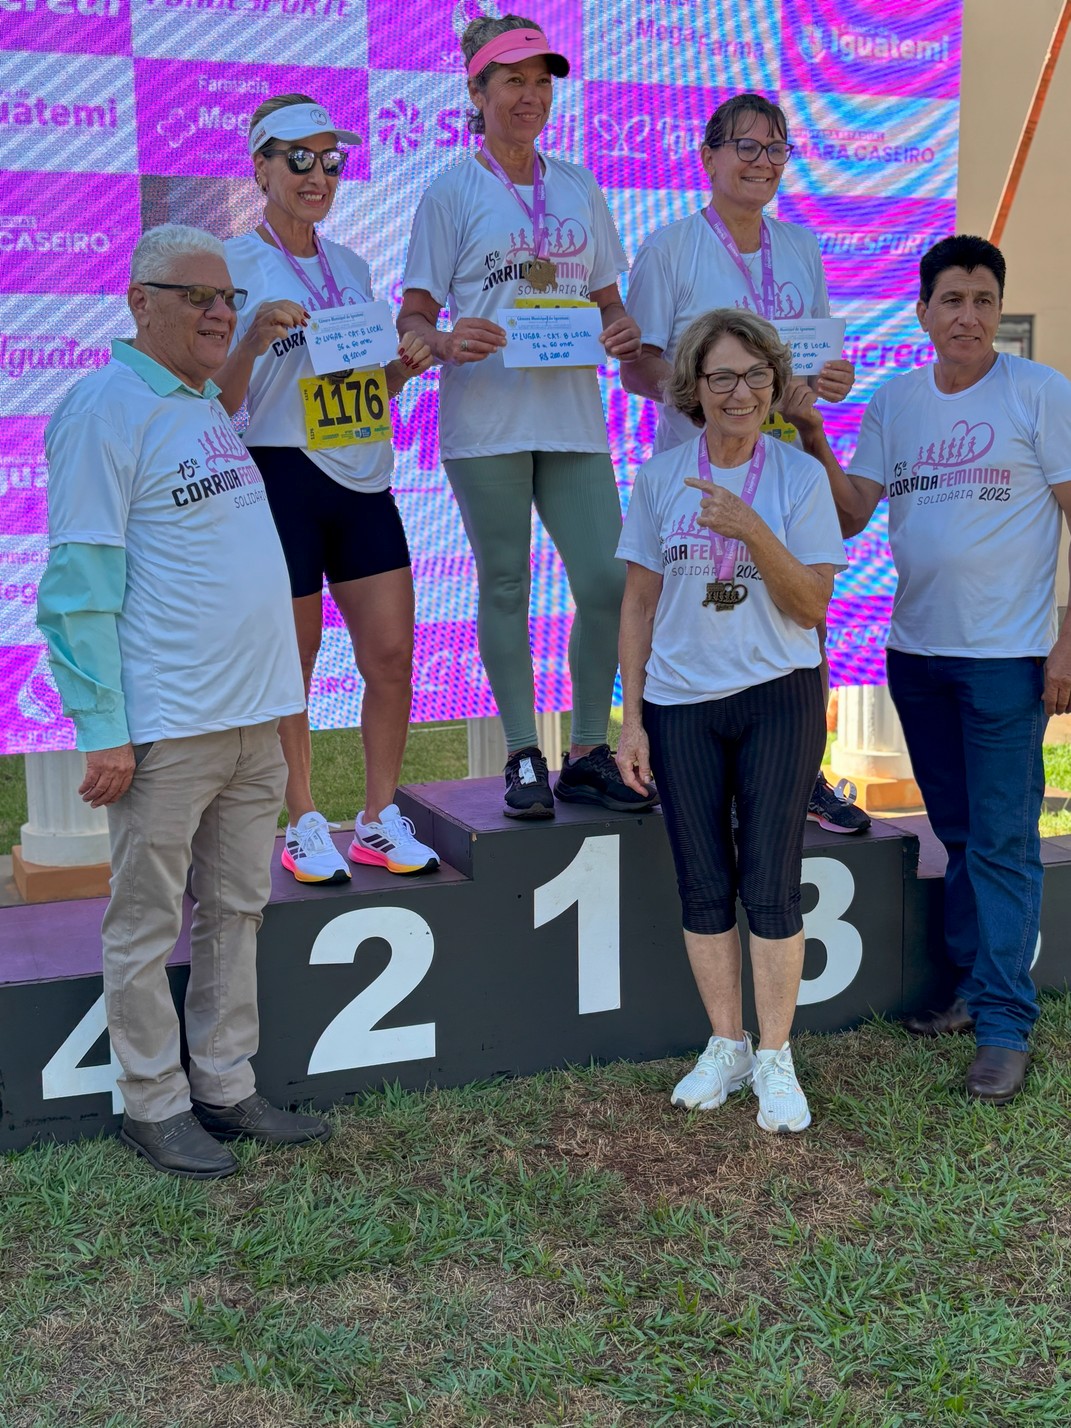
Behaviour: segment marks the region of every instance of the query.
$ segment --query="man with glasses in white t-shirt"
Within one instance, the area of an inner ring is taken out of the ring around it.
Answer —
[[[937,243],[921,258],[918,318],[938,354],[934,364],[886,381],[867,408],[849,475],[840,468],[824,436],[819,414],[804,412],[796,421],[804,447],[825,464],[846,537],[863,530],[883,495],[889,502],[889,539],[899,578],[888,643],[888,680],[931,823],[949,854],[945,882],[945,943],[958,974],[956,998],[946,1010],[908,1020],[908,1028],[921,1036],[973,1030],[978,1048],[966,1080],[968,1095],[1000,1105],[1023,1089],[1038,1006],[1030,969],[1039,933],[1042,874],[1038,825],[1044,787],[1042,744],[1047,715],[1066,712],[1071,704],[1071,619],[1057,632],[1055,582],[1062,516],[1071,524],[1071,382],[1052,368],[994,351],[1005,280],[1005,261],[998,248],[978,237],[954,236]]]
[[[283,556],[258,472],[219,401],[213,378],[225,359],[244,292],[231,285],[221,242],[197,229],[166,225],[145,233],[134,251],[128,300],[138,334],[113,344],[111,362],[69,390],[48,426],[50,559],[40,586],[38,615],[64,705],[87,757],[82,799],[108,811],[112,867],[111,896],[102,927],[104,986],[110,1039],[123,1071],[119,1081],[126,1108],[120,1138],[162,1172],[203,1180],[232,1174],[238,1163],[223,1142],[245,1138],[276,1144],[326,1139],[331,1128],[319,1118],[276,1109],[256,1093],[250,1059],[257,1049],[256,935],[270,891],[270,862],[286,772],[277,731],[278,719],[303,708],[304,694]],[[184,1072],[166,965],[179,937],[188,873],[194,902],[185,1022],[190,1072]]]

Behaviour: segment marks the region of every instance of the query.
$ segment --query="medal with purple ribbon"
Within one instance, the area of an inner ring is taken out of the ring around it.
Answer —
[[[263,226],[310,295],[318,309],[338,307],[344,305],[344,299],[335,279],[322,244],[314,228],[313,239],[320,265],[328,300],[325,304],[322,294],[265,218]]]
[[[493,174],[508,188],[527,215],[533,227],[533,261],[528,265],[527,280],[536,291],[545,291],[556,284],[557,267],[549,258],[549,237],[546,225],[546,184],[538,152],[534,153],[533,174],[533,204],[529,205],[486,145],[481,145],[480,151]]]
[[[716,577],[715,581],[707,583],[703,607],[713,605],[717,613],[730,612],[748,597],[748,587],[742,583],[734,583],[734,571],[743,544],[738,537],[729,539],[714,531],[708,531]],[[740,498],[750,508],[753,504],[765,461],[764,439],[761,435],[757,439]],[[698,468],[700,479],[714,485],[705,432],[699,437]]]

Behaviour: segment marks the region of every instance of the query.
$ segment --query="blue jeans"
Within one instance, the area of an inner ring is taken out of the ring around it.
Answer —
[[[958,989],[974,1017],[977,1044],[1025,1051],[1039,1010],[1030,970],[1039,931],[1042,877],[1038,824],[1044,789],[1042,741],[1046,723],[1043,709],[1044,661],[1036,658],[970,658],[916,655],[887,651],[888,682],[932,828],[948,851],[944,917],[947,954],[960,970]]]

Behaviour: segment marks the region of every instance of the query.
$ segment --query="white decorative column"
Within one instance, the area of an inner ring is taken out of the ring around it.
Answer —
[[[13,870],[17,887],[25,901],[36,902],[105,895],[108,889],[110,849],[105,808],[93,809],[81,799],[77,791],[85,772],[85,754],[73,750],[25,755],[28,819],[21,827],[21,843],[13,849]]]
[[[838,734],[831,755],[835,776],[849,778],[858,787],[858,803],[869,812],[921,808],[922,801],[914,778],[902,728],[886,686],[845,686],[838,689]]]
[[[468,778],[500,776],[507,758],[505,741],[500,719],[496,717],[466,719],[468,742]],[[550,770],[560,769],[562,756],[561,715],[556,710],[536,714],[537,738]]]

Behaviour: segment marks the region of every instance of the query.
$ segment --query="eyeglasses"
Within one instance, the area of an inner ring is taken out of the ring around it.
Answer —
[[[768,364],[754,367],[743,373],[721,370],[710,373],[703,372],[698,375],[706,382],[708,389],[711,393],[725,394],[732,393],[742,378],[748,387],[754,390],[759,390],[773,386],[775,373]]]
[[[722,144],[709,146],[715,148],[733,145],[740,160],[750,163],[757,161],[762,153],[766,153],[771,164],[776,167],[781,167],[788,161],[794,146],[784,141],[775,141],[769,144],[763,144],[752,138],[727,139]]]
[[[206,311],[212,307],[217,297],[222,297],[226,305],[233,311],[241,310],[248,295],[248,291],[240,288],[219,288],[204,284],[173,284],[157,282],[143,282],[141,285],[160,289],[184,292],[190,304],[195,308]]]
[[[348,157],[348,152],[334,148],[318,151],[300,147],[286,149],[275,148],[262,150],[266,157],[281,155],[285,156],[289,170],[295,174],[306,174],[312,171],[318,161],[326,177],[340,177]]]

